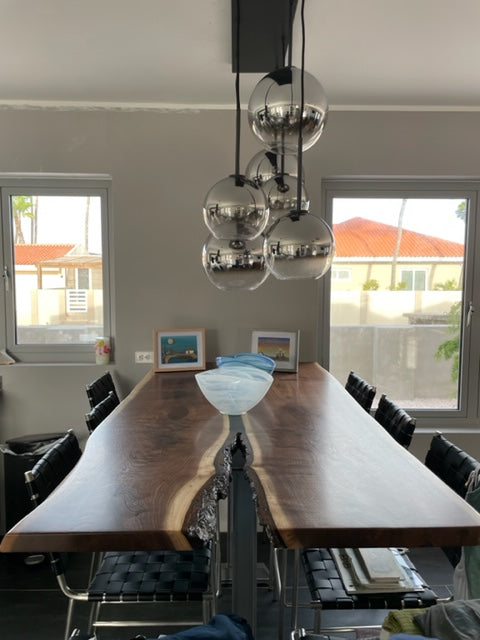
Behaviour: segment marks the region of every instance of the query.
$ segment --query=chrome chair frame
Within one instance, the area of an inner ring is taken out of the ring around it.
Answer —
[[[66,576],[66,569],[62,553],[49,553],[50,563],[62,593],[68,598],[68,605],[64,639],[68,640],[72,623],[75,602],[87,602],[91,603],[88,633],[95,633],[98,627],[138,627],[142,626],[175,627],[191,626],[200,623],[206,624],[216,612],[217,585],[219,572],[217,557],[218,535],[207,548],[191,551],[173,551],[131,552],[120,558],[118,552],[105,552],[99,560],[87,589],[74,589],[69,586]],[[77,437],[70,431],[40,458],[31,470],[25,473],[25,481],[33,507],[37,507],[61,482],[74,467],[81,455]],[[186,602],[202,602],[202,614],[198,618],[180,620],[101,620],[99,615],[102,605],[113,604],[146,604],[150,603],[173,605],[183,609]],[[100,576],[107,566],[111,571],[113,563],[114,580],[103,593],[100,588],[93,594],[91,588],[97,585]],[[190,577],[195,587],[193,592],[188,591]],[[115,579],[123,572],[127,582]],[[141,583],[141,591],[135,590],[137,583]],[[129,561],[133,567],[133,573],[129,573]],[[158,556],[163,556],[167,559],[162,563]],[[205,568],[197,571],[197,564]],[[125,562],[115,563],[116,558]],[[137,575],[143,570],[142,576]]]

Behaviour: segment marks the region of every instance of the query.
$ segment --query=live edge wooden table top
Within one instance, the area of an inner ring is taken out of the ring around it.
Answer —
[[[342,385],[316,363],[301,364],[298,373],[275,373],[272,386],[263,401],[243,417],[221,416],[204,398],[195,381],[193,372],[150,373],[88,439],[84,453],[75,469],[49,498],[5,535],[0,550],[5,552],[110,550],[117,549],[186,549],[200,545],[214,533],[216,500],[228,492],[232,452],[239,449],[245,454],[245,471],[255,497],[259,522],[268,528],[276,545],[291,548],[315,546],[435,546],[480,544],[480,515],[431,473],[419,460],[399,446],[349,395]]]

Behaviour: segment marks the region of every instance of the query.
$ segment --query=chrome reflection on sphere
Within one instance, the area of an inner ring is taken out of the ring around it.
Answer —
[[[264,238],[262,236],[252,241],[236,239],[219,239],[210,234],[205,243],[202,253],[202,263],[208,278],[217,288],[224,290],[240,289],[253,290],[260,286],[267,278],[269,274],[263,249]]]
[[[205,223],[211,233],[214,237],[224,239],[237,238],[252,240],[260,236],[267,226],[269,219],[268,201],[262,189],[244,176],[235,176],[231,175],[215,184],[206,195],[203,206],[203,214]]]
[[[335,246],[333,234],[329,226],[321,218],[306,212],[292,212],[281,217],[270,229],[264,241],[264,252],[269,270],[279,279],[318,279],[330,268],[335,252]]]
[[[297,152],[301,123],[302,149],[306,150],[313,146],[323,132],[328,112],[328,103],[321,83],[312,75],[304,71],[304,99],[302,111],[301,88],[301,70],[295,67],[284,67],[265,76],[256,86],[251,96],[248,107],[248,119],[252,130],[262,144],[275,153],[285,154]]]

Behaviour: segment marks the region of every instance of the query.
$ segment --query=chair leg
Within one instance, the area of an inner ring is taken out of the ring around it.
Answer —
[[[319,634],[320,633],[322,624],[321,619],[322,610],[321,607],[315,607],[314,610],[314,617],[313,630],[315,634]]]
[[[291,630],[297,629],[298,624],[298,608],[299,586],[300,557],[300,553],[299,549],[293,549],[293,578],[292,582],[291,623]]]
[[[203,624],[208,624],[208,623],[215,613],[214,597],[208,596],[204,596],[202,603],[202,616]]]
[[[91,604],[88,625],[88,633],[91,634],[98,619],[99,615],[100,606],[100,602],[94,602]]]
[[[65,633],[64,638],[65,640],[69,640],[70,636],[70,632],[72,621],[73,615],[73,611],[75,602],[72,598],[68,600],[67,614],[65,628]]]
[[[276,562],[276,551],[272,543],[270,543],[269,554],[269,584],[272,591],[272,600],[276,603],[279,599],[279,586],[278,565]]]
[[[299,595],[300,555],[300,550],[294,548],[292,562],[293,562],[292,573],[291,598],[289,602],[288,597],[287,585],[288,579],[289,549],[274,549],[274,556],[275,584],[278,591],[279,611],[279,628],[278,630],[279,640],[284,640],[285,626],[285,612],[291,609],[290,616],[290,628],[289,632],[296,629],[298,625]]]

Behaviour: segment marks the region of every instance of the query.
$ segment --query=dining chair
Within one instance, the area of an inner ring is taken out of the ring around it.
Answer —
[[[302,608],[310,608],[314,614],[312,630],[314,634],[352,632],[358,630],[360,624],[331,626],[322,626],[322,612],[326,610],[356,610],[423,609],[436,604],[439,600],[436,594],[426,583],[404,550],[398,549],[378,549],[382,557],[388,550],[399,566],[399,575],[407,577],[407,581],[411,586],[399,586],[389,592],[380,582],[372,583],[362,593],[362,588],[356,586],[353,580],[348,581],[345,576],[345,570],[340,570],[340,558],[344,557],[344,567],[351,567],[351,559],[357,557],[359,551],[374,552],[378,550],[335,549],[326,548],[310,548],[295,551],[295,556],[300,556],[298,563],[294,557],[291,571],[293,571],[291,602],[288,599],[286,591],[280,587],[280,614],[279,639],[284,638],[284,615],[286,610],[291,609],[291,630],[298,628],[298,610]],[[295,575],[298,567],[303,568],[309,596],[309,602],[299,601],[298,593],[299,575]],[[285,571],[286,550],[283,551],[279,566],[284,575],[281,585],[286,584]],[[369,629],[381,626],[368,624]],[[350,575],[357,576],[354,570]],[[376,566],[374,560],[370,566]]]
[[[440,432],[432,437],[425,459],[425,465],[447,485],[459,495],[465,499],[467,489],[467,481],[471,472],[479,467],[480,463],[473,457],[444,437]],[[461,547],[441,547],[452,566],[456,567],[460,560],[461,554]]]
[[[478,468],[480,463],[473,457],[444,437],[441,433],[437,433],[432,438],[425,459],[425,465],[461,497],[465,497],[467,489],[466,484],[469,476],[471,472]]]
[[[102,555],[86,589],[74,589],[67,583],[65,554],[55,553],[49,554],[52,569],[62,592],[68,599],[68,607],[64,638],[69,639],[75,601],[86,602],[91,604],[88,630],[89,638],[100,627],[164,627],[171,626],[182,627],[200,623],[206,624],[216,611],[216,582],[218,578],[218,566],[216,562],[216,540],[211,543],[204,548],[188,551],[161,550],[143,551],[108,551]],[[25,481],[33,507],[38,506],[57,487],[73,468],[82,454],[73,430],[69,430],[34,466],[32,470],[25,473]],[[124,618],[112,621],[100,618],[101,607],[109,605],[143,605],[147,603],[164,604],[179,609],[180,617],[168,616],[161,619],[152,620]],[[191,604],[202,611],[187,621],[186,606]]]
[[[118,396],[112,391],[110,391],[107,396],[94,407],[89,412],[85,414],[85,420],[89,433],[92,433],[99,425],[119,404]]]
[[[103,375],[86,385],[86,391],[88,400],[92,409],[108,396],[112,391],[119,401],[118,394],[111,373],[107,370]]]
[[[416,419],[409,415],[405,410],[401,408],[392,401],[384,394],[382,394],[374,415],[375,420],[384,427],[389,434],[400,444],[408,450],[412,440],[416,425]]]
[[[277,587],[281,609],[291,609],[292,615],[291,627],[296,628],[298,621],[298,608],[309,607],[314,611],[314,632],[319,634],[322,629],[321,620],[321,612],[326,609],[376,609],[426,607],[436,603],[437,597],[420,575],[406,553],[396,549],[378,549],[378,563],[389,559],[390,555],[398,561],[407,573],[415,577],[416,590],[395,591],[391,593],[371,588],[367,593],[352,593],[339,570],[339,550],[327,548],[310,548],[294,551],[291,585],[291,601],[287,597],[287,567],[286,552],[279,561],[280,550],[276,550],[275,560],[276,564]],[[388,399],[386,395],[382,395],[374,417],[405,449],[410,444],[416,424],[414,419]],[[299,567],[303,568],[311,600],[308,604],[298,602]],[[348,558],[355,557],[364,550],[348,549]],[[283,636],[283,612],[280,619],[280,636]],[[336,632],[348,631],[352,628],[335,628]]]
[[[376,387],[372,385],[365,380],[353,371],[351,371],[348,376],[345,388],[354,399],[369,413],[376,393]]]

